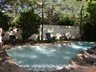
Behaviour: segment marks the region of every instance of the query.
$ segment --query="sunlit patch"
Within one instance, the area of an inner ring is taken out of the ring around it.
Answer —
[[[70,47],[72,47],[74,49],[79,49],[86,50],[91,47],[92,47],[90,43],[88,45],[88,42],[83,43],[81,42],[76,43],[78,44],[72,43],[71,43]]]

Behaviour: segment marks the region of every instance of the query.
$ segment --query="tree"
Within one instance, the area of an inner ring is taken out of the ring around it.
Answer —
[[[40,18],[36,13],[35,15],[34,10],[31,10],[27,12],[23,12],[19,14],[21,14],[18,24],[19,24],[21,29],[22,29],[22,35],[23,39],[27,39],[29,37],[33,34],[39,33],[37,32],[40,30],[38,30],[40,26]]]
[[[4,11],[8,10],[8,7],[6,3],[5,2],[7,1],[1,0],[0,1],[0,12],[4,12]]]
[[[88,7],[87,10],[88,14],[86,15],[85,20],[86,20],[84,25],[83,28],[84,32],[83,36],[84,38],[83,39],[89,40],[96,41],[96,1],[91,1],[88,3]]]
[[[75,25],[75,21],[74,18],[72,19],[67,16],[66,17],[60,18],[58,25],[59,24],[60,25],[67,26],[71,26]]]
[[[9,24],[8,26],[10,19],[10,17],[5,13],[0,12],[0,27],[4,29],[5,31],[9,29]]]

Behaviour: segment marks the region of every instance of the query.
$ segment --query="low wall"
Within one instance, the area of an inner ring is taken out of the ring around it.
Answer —
[[[14,29],[14,34],[17,39],[22,39],[21,32],[22,32],[18,27],[18,31],[17,29]],[[4,35],[2,37],[3,41],[9,40],[10,38],[10,32],[12,31],[8,31],[4,32]]]
[[[75,39],[73,38],[78,38],[80,35],[80,30],[79,26],[66,26],[52,25],[44,25],[43,34],[44,39],[46,39],[46,33],[50,33],[51,35],[51,37],[56,36],[57,39],[61,38],[59,37],[62,36],[63,33],[65,33],[67,37],[68,38]],[[21,33],[23,32],[19,29],[20,30],[15,32],[15,36],[19,39],[22,39]],[[6,31],[4,37],[3,35],[3,40],[9,40],[10,39],[9,32],[8,30],[7,33]],[[29,38],[29,39],[36,40],[38,36],[37,34],[33,34],[35,35],[31,35]],[[40,28],[39,33],[40,38],[41,37],[41,33],[42,33]]]
[[[46,33],[50,33],[51,35],[51,37],[56,36],[57,36],[57,39],[59,39],[62,34],[65,33],[68,38],[70,37],[71,39],[78,38],[80,35],[80,30],[79,26],[66,26],[52,25],[44,25],[43,34],[44,39],[46,39]],[[41,31],[40,29],[40,36],[42,32]]]

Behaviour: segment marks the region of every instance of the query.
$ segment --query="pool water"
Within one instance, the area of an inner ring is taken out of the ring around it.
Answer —
[[[88,48],[90,48],[95,45],[94,44],[93,42],[88,43],[90,42],[73,42],[70,44],[64,44],[48,45],[30,45],[16,46],[13,48],[7,51],[8,55],[11,56],[15,64],[16,64],[21,67],[25,67],[29,69],[33,68],[31,69],[34,70],[32,69],[37,70],[38,68],[38,70],[42,69],[44,70],[46,68],[51,70],[51,68],[55,70],[61,68],[65,67],[64,66],[69,64],[70,63],[70,59],[80,52],[80,51],[85,50]]]

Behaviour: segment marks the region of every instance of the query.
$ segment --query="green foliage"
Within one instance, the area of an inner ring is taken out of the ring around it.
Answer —
[[[88,24],[85,24],[83,28],[84,32],[84,34],[82,38],[85,40],[94,41],[96,41],[96,27],[92,26],[91,23],[86,23]]]
[[[38,31],[40,24],[40,17],[36,14],[35,14],[33,10],[29,10],[31,11],[21,13],[21,14],[18,24],[19,22],[20,27],[22,30],[22,35],[23,39],[26,39],[32,35],[32,34],[37,33],[38,33]]]
[[[4,13],[0,12],[0,27],[4,29],[2,30],[6,30],[4,31],[8,30],[9,26],[8,23],[10,19],[10,17]]]
[[[88,5],[87,12],[90,14],[86,16],[85,19],[86,19],[85,23],[83,27],[84,32],[83,37],[83,39],[89,40],[96,41],[96,3],[91,2],[90,1]]]
[[[18,16],[13,17],[11,21],[11,26],[15,27],[13,26],[18,27],[19,27],[18,20],[19,22],[20,15],[16,15]]]
[[[90,2],[88,6],[89,6],[87,10],[88,11],[90,15],[90,19],[91,23],[92,24],[96,26],[95,23],[96,25],[96,3],[94,3]]]
[[[60,18],[59,25],[67,25],[70,26],[68,25],[73,26],[75,23],[76,22],[72,19],[68,17],[65,17],[61,19]]]

